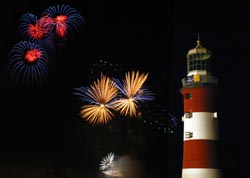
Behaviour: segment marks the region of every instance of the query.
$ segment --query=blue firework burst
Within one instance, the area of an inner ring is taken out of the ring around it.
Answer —
[[[49,16],[45,16],[39,19],[34,14],[28,13],[26,13],[21,16],[18,30],[20,34],[21,38],[21,40],[29,41],[37,44],[44,48],[44,50],[46,50],[48,55],[54,55],[55,51],[55,44],[53,35],[52,30],[52,20]]]
[[[56,35],[57,39],[64,39],[76,32],[77,32],[84,27],[85,18],[75,9],[68,5],[61,4],[63,5],[58,5],[52,6],[46,9],[41,15],[44,16],[48,16],[53,19],[53,31]]]
[[[8,66],[11,73],[12,78],[16,80],[18,82],[28,83],[33,85],[34,84],[39,84],[47,78],[48,70],[47,62],[48,58],[47,52],[40,46],[34,43],[26,41],[22,41],[17,43],[16,43],[9,53],[9,64]]]

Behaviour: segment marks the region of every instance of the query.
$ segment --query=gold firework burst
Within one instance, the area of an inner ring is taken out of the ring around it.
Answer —
[[[129,72],[125,74],[125,80],[123,84],[120,84],[123,86],[118,87],[125,96],[125,98],[120,98],[122,99],[117,100],[113,103],[114,105],[115,110],[119,111],[122,115],[127,115],[131,117],[134,116],[136,116],[137,112],[138,104],[137,102],[143,98],[143,91],[142,87],[146,80],[147,80],[148,74],[142,73],[140,75],[139,71],[132,71],[131,73]]]
[[[112,101],[116,96],[118,94],[118,90],[116,87],[114,82],[108,77],[102,74],[101,73],[101,78],[94,82],[95,83],[85,90],[86,93],[84,94],[88,99],[89,100],[93,101],[91,102],[95,104],[85,105],[81,107],[80,116],[84,119],[91,124],[100,124],[100,123],[104,124],[108,122],[112,119],[113,115],[111,111],[112,107]]]

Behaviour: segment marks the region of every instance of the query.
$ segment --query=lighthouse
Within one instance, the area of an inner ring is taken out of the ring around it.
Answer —
[[[215,109],[215,92],[217,84],[217,78],[212,75],[211,66],[211,58],[212,54],[209,50],[202,46],[198,36],[197,44],[195,48],[189,50],[186,57],[187,59],[187,75],[182,80],[182,88],[179,90],[183,97],[184,113],[182,117],[183,127],[183,149],[182,172],[182,178],[222,178],[222,173],[218,164],[218,148],[219,138],[217,113]]]

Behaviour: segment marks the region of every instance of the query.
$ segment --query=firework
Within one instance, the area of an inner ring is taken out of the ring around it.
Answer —
[[[46,52],[43,48],[38,45],[31,42],[23,41],[20,42],[15,44],[14,46],[9,53],[9,68],[11,72],[13,79],[14,77],[16,81],[21,81],[25,83],[28,83],[37,84],[46,79],[47,75],[48,68],[47,65],[47,61],[48,57]]]
[[[118,167],[117,165],[118,163],[118,158],[114,153],[110,152],[106,157],[104,157],[100,164],[100,171],[107,176],[114,177],[120,177],[122,176],[121,172]]]
[[[137,115],[137,110],[139,102],[141,102],[148,101],[153,99],[153,96],[151,92],[143,87],[144,84],[147,79],[148,75],[149,74],[141,73],[140,75],[139,71],[133,71],[131,72],[132,73],[128,72],[125,74],[125,78],[126,79],[121,82],[120,81],[116,79],[116,85],[119,90],[121,93],[121,97],[117,100],[114,103],[114,108],[118,111],[123,115],[132,117]]]
[[[102,173],[108,177],[112,177],[111,178],[115,177],[128,178],[126,177],[133,178],[140,178],[145,177],[144,174],[144,166],[143,162],[137,159],[133,156],[129,155],[118,156],[111,152],[105,157],[103,159],[100,164],[100,168],[99,168]]]
[[[114,166],[114,160],[115,156],[114,153],[110,152],[106,157],[104,157],[100,164],[100,170],[102,171],[106,170],[111,167]]]
[[[53,19],[53,32],[55,32],[57,38],[62,39],[78,31],[83,27],[85,20],[83,16],[77,10],[73,8],[68,5],[63,5],[58,5],[52,6],[46,9],[42,14],[42,16],[48,16]]]
[[[21,16],[19,28],[18,30],[19,30],[21,37],[22,40],[31,41],[29,42],[35,43],[43,47],[47,52],[50,55],[54,54],[55,50],[54,45],[54,41],[53,36],[51,31],[52,29],[52,20],[49,16],[45,16],[39,19],[34,15],[30,13],[26,13]]]
[[[102,74],[100,78],[95,81],[94,84],[89,87],[84,87],[76,88],[76,92],[74,94],[78,95],[80,100],[80,101],[89,103],[91,104],[84,105],[81,107],[80,116],[84,119],[91,124],[97,124],[101,123],[104,124],[108,122],[112,119],[113,115],[114,114],[110,111],[113,109],[113,101],[116,96],[118,92],[118,90],[115,85],[114,81],[113,81],[108,77],[107,76]]]

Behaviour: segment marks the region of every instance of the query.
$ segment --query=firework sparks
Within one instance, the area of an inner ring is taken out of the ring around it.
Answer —
[[[178,126],[178,121],[176,117],[172,114],[167,112],[167,109],[163,107],[156,103],[154,103],[153,106],[148,107],[143,109],[144,110],[139,116],[143,121],[144,123],[153,128],[165,134],[173,134],[176,129]]]
[[[114,76],[123,77],[120,75],[124,73],[124,72],[123,68],[117,63],[113,63],[111,62],[107,59],[101,59],[96,62],[90,67],[90,77],[93,79],[97,78],[102,73],[104,73],[109,76]]]
[[[80,115],[84,120],[85,118],[88,123],[95,125],[96,124],[100,124],[100,123],[104,124],[108,122],[112,119],[113,115],[114,114],[110,111],[114,108],[112,103],[114,99],[118,93],[118,89],[116,87],[114,82],[110,78],[105,75],[102,74],[100,79],[96,79],[98,80],[94,82],[94,84],[89,87],[85,87],[77,88],[77,92],[73,93],[79,96],[81,101],[85,102],[86,101],[90,103],[91,104],[83,105],[81,108]]]
[[[131,73],[129,72],[125,74],[125,78],[126,79],[121,82],[118,80],[116,80],[117,87],[121,93],[122,97],[114,102],[114,108],[118,111],[123,115],[132,117],[137,115],[138,102],[141,101],[145,101],[152,100],[153,96],[151,92],[143,87],[144,84],[147,79],[148,75],[149,74],[141,73],[140,75],[139,71],[132,71]]]

